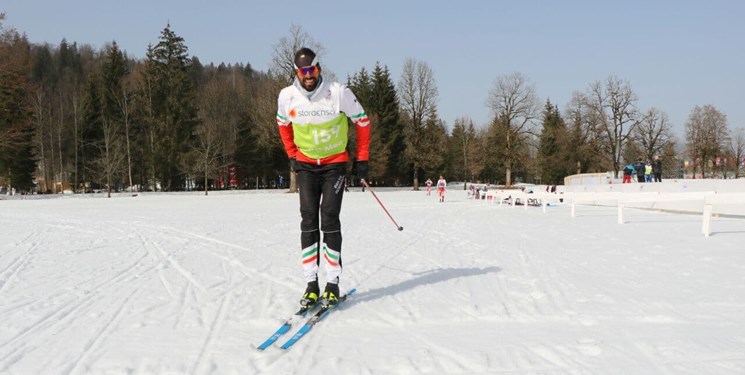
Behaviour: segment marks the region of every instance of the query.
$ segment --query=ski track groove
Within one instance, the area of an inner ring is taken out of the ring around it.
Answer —
[[[417,234],[411,238],[403,245],[401,250],[392,247],[394,253],[383,261],[371,272],[365,277],[359,280],[357,284],[361,285],[365,282],[371,279],[382,270],[389,267],[388,265],[392,263],[396,259],[409,250],[415,249],[420,240],[426,236],[427,231],[423,230],[414,230],[413,232]],[[409,306],[404,309],[406,313],[413,317],[412,308]],[[381,288],[385,288],[391,285],[383,285],[382,281],[377,281]],[[402,306],[400,298],[393,295],[392,297],[399,301],[399,306]],[[429,228],[433,225],[431,221],[427,221]]]
[[[231,299],[229,294],[223,297],[218,310],[213,320],[207,333],[203,344],[196,361],[195,362],[191,373],[196,374],[200,374],[205,373],[204,366],[207,366],[207,357],[210,352],[210,348],[214,345],[217,338],[222,331],[223,330],[228,308],[231,304]]]
[[[147,228],[162,236],[164,231],[166,231],[180,235],[184,235],[195,238],[204,244],[208,244],[211,246],[205,246],[201,248],[207,251],[205,253],[225,261],[233,266],[242,274],[248,278],[258,276],[274,283],[280,282],[276,278],[266,274],[263,270],[248,266],[231,254],[229,249],[216,248],[212,245],[216,244],[239,250],[243,252],[247,252],[254,256],[255,252],[251,249],[225,241],[211,237],[166,226],[159,226],[157,229],[153,228]],[[294,288],[296,285],[289,283],[283,283],[289,288]],[[170,238],[175,238],[180,239],[180,236],[175,235]],[[230,253],[227,255],[219,254],[226,251]]]
[[[180,325],[183,316],[185,316],[188,309],[188,300],[189,296],[192,291],[192,285],[187,283],[182,290],[179,296],[178,302],[177,311],[174,317],[174,321],[171,327],[175,329]]]
[[[0,281],[3,281],[0,285],[0,295],[4,292],[14,279],[18,273],[28,262],[30,257],[36,250],[42,242],[36,241],[31,244],[31,246],[24,253],[16,257],[4,270],[0,271]],[[30,240],[36,239],[41,235],[42,231],[41,230],[37,230],[27,236],[19,242],[14,245],[15,249]]]
[[[309,342],[304,343],[304,350],[298,355],[298,359],[299,358],[294,367],[297,368],[302,368],[313,369],[312,364],[315,363],[314,359],[320,345],[318,336],[318,332],[315,332],[316,334],[303,338]],[[299,342],[291,348],[297,349],[296,346],[301,345]],[[283,348],[278,350],[284,350]]]
[[[91,299],[91,296],[81,301],[79,299],[66,301],[62,306],[51,312],[41,317],[29,326],[22,329],[14,336],[0,345],[0,358],[10,359],[10,361],[4,363],[4,367],[0,368],[0,372],[7,371],[10,365],[17,361],[12,360],[15,354],[21,352],[25,353],[29,350],[24,350],[32,344],[27,340],[23,342],[19,345],[11,348],[7,353],[3,354],[1,352],[6,347],[33,334],[33,337],[39,337],[35,332],[40,331],[46,332],[53,327],[61,323],[65,317],[82,305],[86,301]],[[70,311],[65,310],[70,306]],[[22,353],[19,357],[23,357]]]
[[[538,316],[545,315],[550,315],[555,313],[565,311],[560,307],[560,303],[556,300],[560,297],[563,302],[561,305],[566,305],[566,300],[560,296],[564,295],[560,289],[560,284],[554,281],[550,275],[549,266],[544,262],[537,261],[528,251],[521,247],[518,252],[525,275],[524,280],[533,280],[530,284],[532,291],[527,293],[533,303],[534,311]],[[547,305],[541,301],[545,297],[548,301]]]
[[[390,247],[393,254],[381,262],[373,271],[369,272],[367,276],[363,278],[358,281],[358,285],[362,285],[366,281],[370,279],[374,276],[394,260],[400,256],[408,250],[415,247],[419,240],[425,236],[425,232],[421,230],[414,230],[415,236],[404,243],[401,247],[403,249],[399,249],[395,247]]]
[[[440,241],[435,241],[443,251],[447,251],[448,248],[452,248],[452,246],[456,242],[448,237],[447,233],[438,230],[437,234],[443,239]],[[421,253],[418,259],[423,259],[432,264],[439,270],[451,268],[453,267],[445,265],[436,261],[431,257]],[[470,317],[476,320],[480,318],[461,304],[455,304],[455,306],[450,306],[456,308],[462,315]],[[456,286],[447,286],[451,289],[451,293],[442,293],[448,295],[462,298]],[[470,300],[465,297],[465,301],[467,302]],[[458,267],[462,267],[462,265],[458,265]]]
[[[142,281],[140,281],[139,285],[125,298],[114,312],[110,319],[107,320],[87,342],[79,356],[71,365],[70,369],[64,372],[71,374],[75,372],[79,367],[83,365],[92,350],[102,341],[106,338],[113,328],[120,320],[125,310],[125,308],[134,295],[139,291]]]
[[[147,254],[151,255],[155,261],[160,261],[162,258],[157,255],[152,253],[149,245],[151,241],[147,239],[139,227],[130,223],[130,227],[131,229],[139,239],[141,247],[145,250]],[[164,274],[160,264],[158,267],[158,273],[159,279],[165,290],[171,298],[174,298],[175,296],[172,285]]]
[[[94,305],[95,299],[99,293],[91,292],[84,297],[70,300],[66,302],[63,306],[52,312],[46,315],[30,326],[25,329],[10,340],[0,346],[0,349],[22,338],[34,334],[34,338],[38,338],[37,332],[50,334],[51,329],[61,325],[68,326],[78,318],[85,315],[77,310],[88,311],[84,309],[86,305]],[[30,346],[31,350],[36,349],[33,341],[26,341],[11,350],[8,354],[2,357],[9,358],[16,353]],[[8,369],[7,364],[0,371],[4,371]]]
[[[485,372],[483,368],[477,367],[470,364],[470,360],[464,356],[459,354],[455,351],[444,346],[436,344],[419,334],[407,329],[399,324],[395,320],[379,314],[379,318],[387,322],[390,326],[394,327],[401,332],[402,337],[412,338],[419,342],[421,348],[432,348],[436,355],[431,356],[433,361],[440,363],[440,367],[437,372],[443,374],[448,373],[452,373],[452,369],[447,369],[448,361],[443,360],[441,356],[446,357],[459,366],[459,372],[462,373],[464,369],[471,373],[477,374]]]
[[[526,300],[532,303],[532,312],[525,311],[525,306],[520,306],[523,302],[508,292],[515,291],[514,282],[510,277],[498,278],[499,287],[495,289],[500,293],[499,299],[508,317],[513,316],[512,311],[521,311],[524,316],[532,315],[534,319],[539,319],[544,316],[557,313],[560,315],[569,317],[572,313],[570,307],[577,301],[568,301],[567,296],[567,288],[570,288],[575,296],[583,292],[566,278],[557,276],[557,272],[568,268],[565,262],[559,262],[550,250],[545,250],[529,245],[530,251],[526,250],[525,242],[532,240],[529,234],[520,232],[518,241],[516,245],[508,245],[516,248],[517,261],[520,267],[511,271],[511,274],[519,273],[519,286],[523,287]],[[495,227],[501,225],[504,216],[494,215],[490,226]],[[507,255],[515,254],[510,250],[503,248],[499,250]],[[511,207],[496,207],[497,210],[512,209]],[[534,256],[534,252],[540,253],[544,258]],[[597,274],[597,271],[587,269],[587,271]],[[590,301],[591,297],[583,297]]]
[[[53,334],[54,327],[69,325],[68,316],[73,320],[86,315],[82,313],[70,315],[87,304],[91,304],[94,298],[121,284],[140,279],[158,269],[162,262],[147,264],[144,269],[139,272],[132,272],[138,267],[145,265],[145,261],[150,253],[145,249],[146,253],[139,257],[130,265],[92,287],[88,286],[91,280],[82,280],[73,287],[85,288],[85,293],[67,301],[57,308],[41,317],[27,327],[23,328],[12,337],[0,344],[0,351],[24,338],[25,341],[18,346],[12,349],[5,355],[0,355],[0,357],[8,358],[34,344],[34,340],[25,340],[27,337],[39,338],[41,334]],[[5,372],[14,361],[8,361],[0,370]]]
[[[420,254],[419,250],[422,240],[433,234],[434,221],[426,221],[427,225],[414,230],[416,235],[411,238],[399,249],[391,256],[387,258],[373,271],[366,277],[360,280],[358,284],[361,284],[371,278],[391,263],[402,254],[412,252],[418,255],[416,259],[423,260],[431,264],[437,269],[445,269],[449,267],[436,261],[429,256]],[[434,345],[425,337],[411,332],[400,326],[383,314],[377,314],[378,317],[386,321],[392,326],[396,327],[406,337],[411,337],[415,339],[424,347],[428,347],[438,354],[433,356],[435,361],[440,362],[440,370],[446,369],[449,362],[441,359],[439,355],[446,357],[459,366],[461,372],[465,369],[470,372],[475,373],[483,372],[483,369],[470,365],[469,360],[456,352],[440,345]],[[405,313],[408,314],[410,320],[414,321],[418,320],[418,314],[413,312],[417,310],[408,299],[395,294],[390,297],[397,301],[397,306],[402,307]],[[441,231],[434,232],[440,237],[441,241],[435,241],[439,249],[448,249],[455,242],[448,238],[447,234]],[[474,319],[479,319],[472,312],[462,307],[458,307],[458,310]],[[417,367],[412,362],[412,367]],[[315,338],[316,342],[321,338]],[[381,287],[384,287],[381,282]]]
[[[436,221],[429,220],[426,230],[419,230],[420,235],[406,248],[416,254],[416,259],[425,261],[435,266],[435,269],[440,270],[458,267],[462,267],[464,265],[450,266],[436,261],[427,253],[422,254],[420,249],[425,248],[429,251],[437,250],[446,252],[458,244],[448,235],[446,230],[434,229]],[[468,316],[474,319],[480,319],[474,313],[460,304],[456,304],[455,307],[463,315]],[[417,246],[423,237],[429,239],[434,235],[438,236],[440,240],[429,240],[437,245],[430,247]],[[442,293],[447,295],[460,296],[456,287],[450,286],[452,293]],[[394,295],[393,297],[399,302],[399,305],[404,306],[402,299]],[[412,316],[410,303],[406,302],[408,305],[407,312]]]
[[[181,263],[174,259],[174,255],[179,251],[177,250],[169,253],[154,241],[150,241],[150,245],[154,247],[162,257],[163,261],[168,263],[183,277],[190,283],[195,286],[198,290],[202,292],[206,292],[207,290],[194,276],[191,272],[186,269]]]
[[[142,256],[135,263],[92,288],[82,296],[79,296],[68,301],[64,302],[62,306],[40,318],[34,323],[23,329],[16,335],[0,345],[0,349],[34,332],[39,331],[44,323],[59,313],[63,316],[58,319],[56,323],[52,323],[51,326],[57,325],[71,312],[63,313],[67,306],[74,304],[73,310],[91,300],[95,296],[104,292],[100,291],[105,287],[109,287],[117,285],[125,281],[129,281],[138,277],[132,275],[128,272],[133,268],[137,267],[146,256]],[[86,284],[84,281],[76,285]],[[150,270],[155,269],[152,266]]]
[[[251,251],[250,249],[206,236],[201,235],[164,226],[161,226],[156,229],[150,228],[155,234],[159,235],[167,240],[177,239],[182,242],[184,240],[180,237],[184,235],[197,239],[198,250],[204,251],[201,253],[218,258],[223,266],[224,273],[227,284],[224,290],[209,297],[209,290],[216,286],[204,287],[199,283],[195,283],[196,279],[184,266],[180,267],[183,275],[201,292],[208,295],[208,300],[216,300],[221,298],[226,294],[245,286],[246,283],[251,282],[254,277],[258,276],[277,284],[278,280],[265,272],[246,265],[239,259],[234,256],[230,248],[235,248],[244,251]],[[242,276],[239,281],[229,282],[235,274],[228,272],[226,265],[230,265],[232,270]],[[227,245],[228,249],[216,248],[214,244]],[[296,284],[282,283],[289,288],[293,288]],[[153,243],[152,245],[158,248],[161,253],[165,251],[158,245]],[[164,235],[164,232],[175,233],[172,236]],[[186,307],[186,298],[182,298],[182,304]],[[186,240],[186,244],[194,244],[193,241]],[[225,256],[220,252],[229,252]],[[173,257],[173,253],[170,253],[169,259]],[[186,310],[182,309],[182,313]]]

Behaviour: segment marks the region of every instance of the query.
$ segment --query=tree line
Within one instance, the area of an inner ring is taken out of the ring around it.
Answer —
[[[322,57],[325,49],[297,25],[274,44],[271,67],[265,72],[253,69],[250,64],[202,64],[196,56],[189,56],[187,42],[166,25],[154,46],[149,44],[144,60],[130,59],[114,41],[101,49],[62,40],[59,46],[32,43],[16,30],[3,28],[0,14],[0,186],[11,186],[21,191],[58,192],[69,189],[78,192],[98,189],[168,191],[271,187],[282,175],[294,190],[294,179],[276,129],[276,94],[294,79],[293,54],[299,47],[310,46]],[[686,159],[694,173],[702,177],[718,175],[739,177],[745,147],[742,127],[731,132],[725,114],[712,105],[695,106],[687,119],[685,142],[676,141],[667,113],[657,108],[641,110],[630,82],[615,76],[589,84],[585,90],[576,91],[562,112],[555,103],[537,97],[534,83],[518,72],[496,77],[486,102],[492,113],[490,123],[478,127],[467,115],[457,119],[449,126],[438,116],[438,90],[434,73],[426,62],[413,58],[405,59],[401,75],[395,83],[386,65],[365,66],[345,80],[368,113],[372,126],[369,180],[377,185],[418,187],[423,179],[446,175],[450,180],[477,181],[511,185],[518,181],[560,185],[564,177],[575,173],[620,171],[624,163],[661,154],[668,177],[678,177]],[[354,135],[348,147],[355,148]]]

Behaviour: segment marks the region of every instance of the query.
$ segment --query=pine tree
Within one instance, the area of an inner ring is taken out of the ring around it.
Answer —
[[[36,169],[36,161],[33,154],[33,144],[34,128],[31,120],[32,112],[29,102],[29,89],[31,85],[25,73],[29,71],[28,65],[30,48],[26,37],[21,35],[13,29],[7,29],[3,27],[4,13],[0,12],[0,183],[9,189],[15,189],[19,191],[30,191],[33,187],[33,174]]]
[[[102,103],[100,88],[100,79],[97,74],[92,74],[89,78],[84,89],[84,97],[82,107],[82,118],[80,132],[80,154],[78,170],[80,174],[80,181],[89,187],[94,182],[98,168],[96,168],[95,163],[101,156],[101,150],[99,146],[103,141],[104,136],[102,129],[103,114]]]
[[[446,167],[445,162],[445,158],[448,141],[448,133],[444,123],[436,114],[425,123],[424,130],[421,136],[423,139],[422,146],[422,156],[420,165],[422,169],[427,176],[433,176],[443,174]]]
[[[124,157],[128,151],[129,135],[128,128],[128,113],[125,109],[129,96],[125,89],[124,78],[129,72],[125,58],[115,41],[108,50],[102,69],[102,78],[101,82],[102,88],[102,119],[101,124],[103,137],[99,145],[101,158],[96,161],[97,175],[106,180],[107,193],[110,197],[115,178],[122,172],[123,161],[130,159]]]
[[[193,130],[197,123],[197,110],[194,86],[190,72],[191,60],[188,56],[187,48],[182,37],[177,36],[168,26],[162,31],[158,45],[147,50],[146,72],[149,92],[151,143],[150,149],[153,154],[150,161],[153,174],[165,191],[185,189],[185,176],[179,163],[189,150],[189,145],[194,133]]]
[[[102,110],[104,116],[113,120],[120,121],[122,116],[119,104],[123,89],[123,79],[129,72],[125,58],[117,44],[114,41],[112,45],[108,50],[102,69],[102,85],[103,105]]]
[[[403,155],[405,147],[403,135],[403,123],[400,118],[400,107],[395,85],[391,79],[389,70],[387,66],[382,67],[377,62],[373,72],[373,95],[375,99],[373,104],[375,112],[378,118],[378,124],[380,139],[383,148],[382,152],[387,154],[387,159],[382,178],[391,181],[399,181],[404,180],[407,174],[405,170],[401,167],[403,163]]]
[[[7,185],[18,190],[27,191],[33,187],[33,175],[36,166],[33,154],[32,142],[33,138],[33,129],[31,121],[31,109],[28,104],[27,97],[27,83],[21,74],[10,69],[8,65],[0,64],[0,110],[0,150],[0,181],[4,180]]]
[[[542,129],[540,134],[538,156],[538,161],[541,179],[541,183],[552,184],[558,184],[563,182],[563,178],[567,175],[568,170],[567,166],[568,160],[567,154],[562,146],[567,136],[567,130],[563,119],[557,107],[547,100],[542,116]]]
[[[389,69],[376,63],[371,77],[364,67],[348,80],[348,84],[369,116],[372,127],[371,132],[370,159],[370,178],[382,184],[391,184],[405,175],[397,170],[404,147],[403,142],[402,124],[399,120],[399,105],[395,87],[390,77]],[[354,141],[352,140],[352,148],[354,148]]]
[[[373,89],[370,76],[364,66],[359,72],[355,74],[346,81],[348,81],[347,85],[354,93],[359,102],[367,112],[368,114],[376,112],[373,107],[375,104],[375,99],[373,95]]]
[[[454,123],[453,129],[451,133],[449,147],[449,156],[451,175],[461,178],[464,182],[469,181],[474,181],[482,172],[484,168],[484,161],[481,143],[472,120],[468,118],[457,118]]]
[[[371,130],[370,153],[369,157],[370,169],[368,180],[379,178],[380,168],[380,139],[378,129],[378,117],[374,109],[375,103],[371,79],[366,69],[363,67],[359,72],[348,78],[347,86],[354,94],[360,104],[365,110],[370,122]],[[357,149],[356,134],[356,128],[350,120],[348,121],[349,129],[348,134],[349,138],[347,148],[350,155],[354,156]],[[354,157],[352,157],[351,173],[356,174]],[[356,181],[356,177],[352,176],[351,182],[354,187]]]

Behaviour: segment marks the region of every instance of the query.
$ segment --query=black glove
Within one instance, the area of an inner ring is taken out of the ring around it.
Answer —
[[[292,158],[290,159],[291,169],[293,172],[297,172],[298,168],[298,166],[296,158]]]
[[[361,180],[366,180],[368,175],[369,169],[368,161],[362,161],[358,160],[357,162],[356,160],[356,165],[357,177]]]

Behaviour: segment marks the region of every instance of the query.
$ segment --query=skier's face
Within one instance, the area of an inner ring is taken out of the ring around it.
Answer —
[[[304,89],[308,91],[313,91],[316,87],[320,75],[321,69],[317,64],[312,66],[302,67],[298,69],[297,74],[299,80]]]

